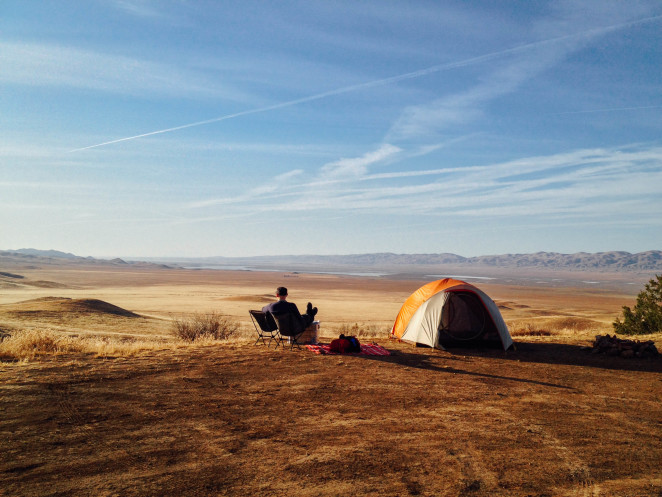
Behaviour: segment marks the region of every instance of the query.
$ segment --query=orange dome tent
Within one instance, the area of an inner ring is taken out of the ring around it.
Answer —
[[[445,345],[470,345],[500,342],[505,351],[514,343],[497,306],[489,296],[471,284],[455,279],[446,278],[428,283],[417,290],[404,302],[392,328],[391,337],[443,349]]]

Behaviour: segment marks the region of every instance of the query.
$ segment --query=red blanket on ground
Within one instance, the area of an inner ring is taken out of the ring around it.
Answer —
[[[369,355],[386,356],[390,355],[390,351],[379,345],[375,344],[361,344],[361,350],[360,354],[355,353],[349,354],[342,354],[345,355]],[[341,355],[337,353],[330,351],[330,345],[305,345],[308,349],[318,354]]]

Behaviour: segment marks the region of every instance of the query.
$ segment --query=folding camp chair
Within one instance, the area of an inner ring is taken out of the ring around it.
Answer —
[[[279,344],[282,344],[286,338],[289,338],[290,344],[290,349],[292,350],[295,344],[299,350],[301,347],[297,340],[301,337],[305,330],[301,321],[292,313],[287,312],[285,313],[269,313],[275,321],[278,328],[279,335],[276,339]]]
[[[279,332],[276,324],[271,315],[258,310],[250,310],[249,312],[258,336],[254,345],[260,341],[269,347],[272,341],[276,341],[276,348],[280,342],[279,339]],[[269,343],[265,343],[265,338],[269,338]]]

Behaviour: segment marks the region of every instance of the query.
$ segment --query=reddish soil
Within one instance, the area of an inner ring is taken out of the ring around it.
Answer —
[[[266,495],[273,496],[419,495],[424,496],[662,496],[662,361],[613,358],[592,354],[576,345],[520,342],[516,351],[486,350],[437,351],[386,341],[380,342],[394,353],[388,357],[350,356],[318,356],[306,350],[293,351],[242,344],[163,350],[126,358],[57,356],[30,363],[0,364],[0,496]]]

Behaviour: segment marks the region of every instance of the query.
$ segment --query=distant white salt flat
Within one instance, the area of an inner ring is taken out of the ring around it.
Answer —
[[[249,271],[251,270],[248,266],[217,265],[198,265],[194,266],[183,266],[183,269],[196,270],[208,269],[219,270],[245,271]]]
[[[200,270],[205,269],[218,270],[241,271],[275,272],[292,273],[319,274],[339,275],[348,276],[375,277],[380,277],[389,275],[391,273],[377,272],[361,272],[339,271],[321,271],[301,269],[298,270],[294,269],[267,268],[244,266],[220,265],[198,265],[194,266],[185,266],[184,269]]]
[[[491,280],[494,280],[498,278],[492,277],[477,276],[457,275],[427,275],[428,277],[439,278],[450,278],[463,280],[466,279]]]
[[[354,276],[377,277],[387,276],[392,273],[367,272],[350,272],[328,271],[305,271],[309,274],[324,274],[337,275]]]

